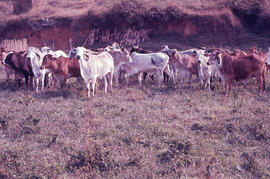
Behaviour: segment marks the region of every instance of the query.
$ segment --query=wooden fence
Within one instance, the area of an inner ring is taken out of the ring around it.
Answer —
[[[6,50],[11,51],[18,51],[16,52],[26,50],[28,46],[27,39],[4,39],[6,40],[2,40],[0,43],[0,47],[4,47]]]

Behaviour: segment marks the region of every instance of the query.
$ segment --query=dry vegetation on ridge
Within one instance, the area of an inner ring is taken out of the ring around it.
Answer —
[[[225,97],[220,85],[216,91],[210,93],[206,90],[201,90],[198,84],[188,85],[182,89],[163,86],[159,88],[150,80],[140,89],[136,82],[128,88],[123,86],[119,89],[115,89],[112,94],[107,95],[100,89],[95,98],[87,99],[85,90],[77,89],[77,83],[70,83],[67,88],[62,90],[54,89],[38,94],[31,91],[18,91],[12,83],[8,84],[1,77],[0,84],[0,174],[1,178],[61,178],[65,177],[94,178],[198,178],[270,178],[270,164],[270,139],[269,86],[263,95],[258,96],[252,81],[245,90],[241,86],[234,89],[229,98]]]

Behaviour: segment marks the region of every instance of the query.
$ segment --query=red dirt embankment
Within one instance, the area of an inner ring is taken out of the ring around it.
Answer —
[[[266,48],[269,43],[270,17],[270,13],[266,10],[270,3],[259,0],[254,0],[247,2],[239,0],[226,1],[222,1],[219,6],[210,8],[197,7],[192,6],[188,8],[180,9],[176,6],[169,6],[166,8],[153,7],[146,10],[143,3],[121,1],[117,4],[114,4],[110,11],[99,13],[89,10],[87,14],[74,16],[48,16],[48,18],[35,18],[25,15],[20,18],[14,18],[8,21],[4,22],[0,26],[1,40],[6,39],[14,39],[27,38],[30,46],[54,45],[56,49],[69,49],[69,45],[68,41],[71,36],[74,46],[81,45],[86,42],[86,47],[103,46],[114,41],[125,41],[128,46],[136,42],[141,43],[148,39],[158,42],[151,48],[158,49],[161,43],[166,43],[171,44],[177,47],[202,46],[221,46],[231,48],[248,48],[251,46]]]

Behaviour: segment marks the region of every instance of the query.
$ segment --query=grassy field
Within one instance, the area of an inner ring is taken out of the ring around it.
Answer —
[[[0,178],[109,178],[266,178],[270,178],[270,114],[269,110],[270,104],[269,98],[270,94],[269,81],[267,81],[267,90],[262,96],[257,96],[255,84],[251,81],[246,89],[241,86],[235,87],[228,98],[224,96],[224,91],[218,82],[215,91],[202,90],[196,81],[191,86],[186,83],[184,88],[179,87],[174,88],[163,85],[160,89],[154,82],[148,79],[141,89],[134,78],[133,84],[128,87],[123,84],[119,89],[115,88],[112,94],[105,95],[102,89],[98,90],[94,98],[87,99],[85,89],[79,88],[73,79],[65,89],[50,89],[38,94],[32,91],[18,90],[14,83],[7,83],[1,74],[0,88]]]
[[[24,88],[19,91],[14,82],[5,82],[5,75],[0,71],[0,178],[123,178],[187,178],[210,179],[245,178],[270,178],[270,85],[269,74],[267,75],[266,90],[261,96],[257,96],[257,89],[255,81],[250,81],[245,89],[240,85],[234,87],[229,96],[225,97],[224,90],[218,81],[214,91],[210,92],[206,89],[202,89],[196,80],[190,85],[186,83],[183,88],[163,85],[159,88],[154,82],[149,79],[140,88],[134,77],[131,85],[127,87],[123,83],[119,88],[115,88],[112,93],[105,95],[101,83],[95,97],[87,98],[86,89],[78,87],[75,80],[71,80],[65,89],[50,88],[40,94]],[[104,0],[60,0],[56,1],[46,0],[33,1],[33,8],[28,12],[16,16],[13,12],[12,1],[0,1],[0,25],[12,21],[28,20],[32,21],[53,17],[68,18],[72,19],[87,15],[105,16],[114,12],[121,12],[128,15],[125,19],[143,16],[166,18],[166,10],[175,9],[169,12],[177,12],[176,16],[185,14],[198,16],[218,12],[225,8],[235,9],[241,16],[246,16],[259,6],[261,13],[269,14],[270,1],[253,0],[249,1],[237,0],[183,0],[179,1],[167,0],[135,0],[131,1],[119,0],[114,1]],[[253,45],[266,49],[269,38],[260,34],[248,32],[241,34],[226,43],[218,39],[211,41],[203,36],[192,38],[169,36],[149,39],[140,46],[153,50],[159,50],[161,45],[168,44],[170,48],[185,49],[203,46],[209,47],[238,48],[247,50]],[[105,44],[97,44],[103,47]]]

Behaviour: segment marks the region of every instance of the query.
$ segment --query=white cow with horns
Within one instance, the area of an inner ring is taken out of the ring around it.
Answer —
[[[113,58],[108,52],[94,53],[90,50],[88,50],[83,47],[76,47],[78,48],[73,48],[72,50],[75,55],[75,56],[79,61],[81,75],[84,80],[84,83],[85,81],[88,92],[88,97],[90,97],[90,82],[91,84],[92,92],[92,96],[94,96],[95,85],[96,83],[97,78],[103,78],[104,80],[104,89],[106,94],[107,92],[107,88],[108,84],[107,83],[107,78],[109,81],[110,90],[112,91],[112,83],[114,71],[114,62]]]
[[[164,53],[161,52],[155,53],[142,54],[135,52],[131,53],[132,63],[127,63],[122,65],[120,68],[123,73],[125,73],[125,78],[128,84],[128,77],[133,75],[136,74],[138,75],[138,80],[141,87],[142,75],[145,71],[149,74],[154,74],[155,72],[158,76],[159,82],[158,80],[158,85],[160,86],[163,76],[163,71],[165,71],[170,77],[174,78],[172,71],[169,68],[168,64],[169,60],[169,56]]]

